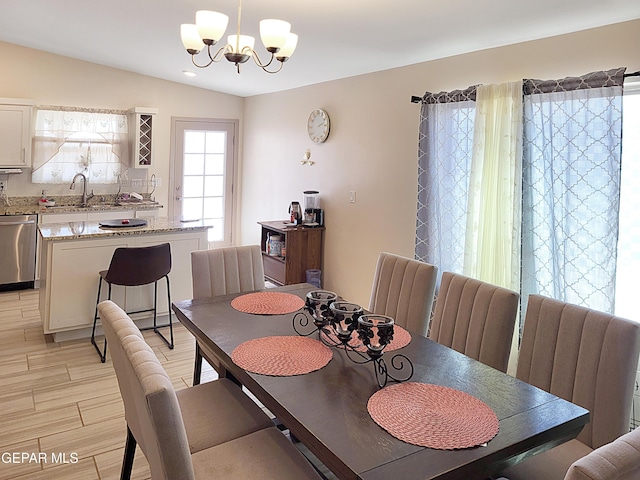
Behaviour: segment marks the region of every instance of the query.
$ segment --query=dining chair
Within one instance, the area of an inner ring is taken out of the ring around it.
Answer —
[[[529,295],[527,308],[516,374],[517,378],[590,410],[590,423],[585,426],[577,438],[534,456],[505,470],[501,474],[511,480],[562,480],[572,463],[628,432],[633,391],[640,350],[640,324],[620,317],[538,295]]]
[[[397,325],[422,335],[426,334],[432,307],[436,283],[437,267],[423,262],[389,253],[383,252],[379,254],[374,276],[371,295],[368,310],[373,313],[391,316]]]
[[[100,319],[97,306],[101,299],[101,292],[103,280],[108,286],[108,294],[107,299],[111,299],[113,285],[129,287],[135,287],[150,284],[154,284],[154,299],[153,308],[131,311],[129,314],[149,312],[153,312],[153,326],[148,328],[154,330],[170,349],[174,349],[173,325],[172,318],[169,275],[172,265],[171,250],[169,242],[146,247],[124,247],[116,248],[112,256],[108,270],[99,271],[99,283],[91,337],[91,341],[100,356],[101,362],[106,362],[107,340],[105,336],[102,351],[97,344],[95,337],[98,319]],[[159,329],[168,325],[157,326],[157,291],[158,283],[163,277],[166,281],[168,316],[168,323],[170,339],[166,338]]]
[[[260,246],[256,245],[228,247],[207,250],[195,251],[191,253],[193,298],[198,299],[263,289],[265,288],[264,269]],[[220,375],[223,368],[218,361],[216,356],[207,346],[196,341],[196,352],[193,385],[199,384],[201,379],[203,357]]]
[[[516,292],[472,278],[450,272],[444,272],[436,300],[435,308],[428,335],[429,338],[503,372],[507,370],[512,340],[518,308],[519,296]]]
[[[152,480],[183,480],[214,478],[224,480],[243,480],[249,478],[276,479],[320,479],[315,471],[298,450],[274,427],[272,422],[252,400],[248,397],[231,380],[221,379],[176,391],[157,357],[129,316],[113,302],[108,300],[100,303],[98,307],[106,335],[111,346],[113,364],[124,404],[127,433],[121,479],[130,479],[137,444],[148,460]]]
[[[640,429],[636,429],[609,443],[596,449],[587,455],[575,461],[570,467],[563,480],[640,480]]]

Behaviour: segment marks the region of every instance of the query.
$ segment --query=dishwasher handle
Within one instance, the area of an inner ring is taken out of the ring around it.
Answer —
[[[4,222],[0,221],[0,227],[5,226],[13,226],[31,224],[35,224],[35,220],[28,220],[24,221],[16,221]]]

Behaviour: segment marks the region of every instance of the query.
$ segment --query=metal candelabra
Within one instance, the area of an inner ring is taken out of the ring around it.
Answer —
[[[411,360],[401,353],[394,354],[387,365],[384,357],[384,351],[393,338],[394,328],[394,319],[388,316],[375,314],[365,314],[362,307],[354,303],[338,301],[336,293],[326,290],[314,290],[307,294],[304,309],[293,316],[293,328],[300,336],[309,336],[317,332],[320,340],[327,346],[344,350],[348,358],[353,362],[359,364],[373,363],[375,375],[379,388],[383,388],[391,380],[397,382],[407,381],[412,377],[414,369]]]

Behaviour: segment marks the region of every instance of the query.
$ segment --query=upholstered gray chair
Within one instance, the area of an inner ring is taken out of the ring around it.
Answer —
[[[573,463],[566,474],[563,480],[640,480],[640,429],[635,429],[610,443],[600,447]]]
[[[640,324],[608,314],[537,295],[530,295],[528,303],[517,369],[517,378],[590,410],[590,423],[585,426],[577,438],[528,459],[505,470],[502,474],[511,480],[562,480],[570,467],[575,461],[628,432],[633,388],[640,350]]]
[[[427,329],[432,307],[436,283],[437,267],[426,263],[389,253],[381,252],[379,256],[375,272],[371,296],[368,310],[374,313],[391,316],[397,324],[421,335],[426,335]]]
[[[243,480],[249,478],[276,479],[320,479],[315,471],[301,454],[273,425],[272,421],[231,381],[222,379],[177,391],[153,351],[145,341],[140,331],[126,313],[112,301],[103,301],[98,306],[105,332],[112,350],[112,359],[124,404],[128,431],[121,478],[129,480],[137,444],[148,460],[152,480],[230,479]]]
[[[249,246],[227,247],[209,250],[195,251],[191,253],[193,298],[197,299],[263,289],[265,288],[264,269],[260,246],[256,245]],[[200,383],[203,357],[215,370],[221,373],[221,367],[214,353],[205,345],[196,342],[196,356],[195,360],[193,384],[196,385]]]
[[[461,275],[444,271],[437,296],[434,314],[430,325],[429,338],[506,373],[518,308],[519,296],[516,292]]]

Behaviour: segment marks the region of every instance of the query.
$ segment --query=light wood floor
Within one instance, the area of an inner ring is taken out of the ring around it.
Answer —
[[[105,364],[101,363],[96,351],[87,339],[57,343],[43,334],[38,309],[38,292],[34,290],[0,293],[0,454],[0,479],[41,480],[47,479],[64,480],[115,480],[119,477],[126,433],[123,407],[115,374],[109,356]],[[178,323],[175,328],[175,348],[170,351],[152,331],[145,331],[144,335],[167,371],[177,389],[191,386],[195,343],[190,333]],[[149,478],[148,466],[143,455],[137,452],[132,477],[137,480]],[[215,372],[207,365],[203,372],[203,382],[216,378]],[[37,461],[39,452],[46,456],[46,463]],[[35,455],[23,460],[22,453]]]

